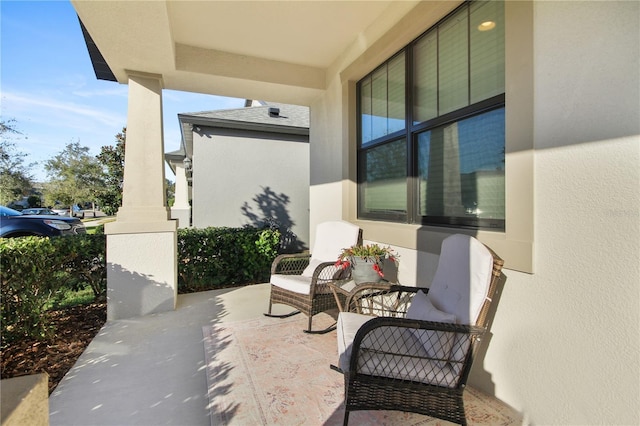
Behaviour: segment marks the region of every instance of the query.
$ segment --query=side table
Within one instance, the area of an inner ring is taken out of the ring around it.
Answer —
[[[344,312],[347,307],[342,305],[342,301],[346,301],[351,294],[351,293],[357,286],[354,280],[350,278],[347,279],[339,280],[329,282],[328,285],[332,291],[336,301],[338,308],[340,312]]]

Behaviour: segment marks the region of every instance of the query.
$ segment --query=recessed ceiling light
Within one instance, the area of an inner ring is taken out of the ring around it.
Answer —
[[[496,24],[494,21],[484,21],[477,27],[479,31],[487,31],[491,30],[495,28]]]

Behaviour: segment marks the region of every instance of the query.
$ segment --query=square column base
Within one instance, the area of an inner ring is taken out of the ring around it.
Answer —
[[[171,207],[171,220],[178,220],[178,228],[183,229],[190,227],[190,221],[191,211],[190,207],[185,208],[181,208]]]
[[[130,318],[160,312],[175,310],[177,297],[177,235],[174,222],[174,230],[169,232],[135,233],[131,234],[121,233],[107,235],[107,320]]]

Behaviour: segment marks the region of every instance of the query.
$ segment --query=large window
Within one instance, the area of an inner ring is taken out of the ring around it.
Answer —
[[[364,218],[435,225],[498,229],[503,230],[505,226],[505,185],[504,164],[505,142],[504,35],[504,3],[499,1],[477,1],[463,5],[360,81],[358,85],[358,115],[359,119],[358,178],[359,187],[358,216]]]

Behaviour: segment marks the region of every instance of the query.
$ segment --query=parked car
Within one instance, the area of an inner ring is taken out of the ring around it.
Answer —
[[[42,236],[52,237],[54,236],[83,234],[87,233],[84,225],[79,219],[71,217],[63,217],[56,215],[25,215],[22,213],[4,206],[0,206],[0,237]]]
[[[67,216],[78,217],[84,218],[84,210],[81,209],[80,206],[74,204],[72,207],[56,207],[52,209],[53,211],[59,215],[63,216]]]
[[[25,215],[58,215],[58,213],[48,208],[26,208],[28,209],[23,209],[21,212]]]

